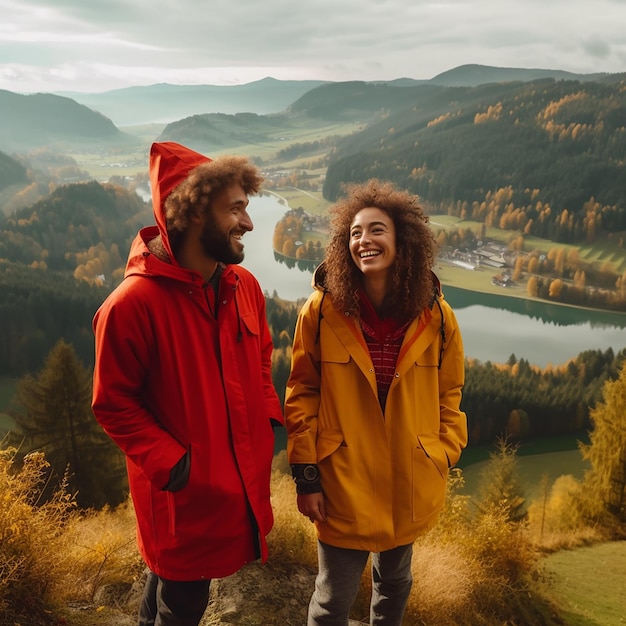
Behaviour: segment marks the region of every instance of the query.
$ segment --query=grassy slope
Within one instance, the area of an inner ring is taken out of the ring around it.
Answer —
[[[547,593],[554,603],[568,626],[624,626],[626,622],[626,541],[621,541],[580,548],[571,551],[563,550],[545,558],[545,568],[549,583]]]

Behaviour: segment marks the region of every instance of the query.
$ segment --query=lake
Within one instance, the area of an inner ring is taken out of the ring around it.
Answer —
[[[443,289],[446,299],[454,309],[462,332],[466,355],[481,361],[506,362],[512,354],[540,367],[550,364],[559,365],[586,350],[606,349],[611,348],[616,352],[626,347],[626,314],[594,311],[505,296],[479,293],[444,285]],[[250,198],[249,212],[254,224],[254,230],[244,236],[245,258],[243,265],[255,274],[263,289],[271,295],[275,292],[283,299],[293,301],[307,297],[311,292],[311,271],[291,268],[276,259],[272,246],[274,227],[289,207],[272,194]]]

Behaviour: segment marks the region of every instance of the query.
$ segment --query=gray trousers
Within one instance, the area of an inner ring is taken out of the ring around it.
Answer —
[[[318,541],[318,565],[319,569],[309,606],[307,626],[347,626],[349,617],[349,613],[358,593],[362,574],[370,552],[335,547]],[[412,584],[411,564],[412,552],[412,543],[379,553],[372,553],[372,594],[370,608],[370,626],[400,626],[402,621]]]
[[[147,577],[139,610],[138,626],[198,626],[208,605],[210,580],[193,581],[185,582],[166,580],[149,571]]]

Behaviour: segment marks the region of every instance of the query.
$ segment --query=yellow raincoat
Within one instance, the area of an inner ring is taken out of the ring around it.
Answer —
[[[318,464],[327,513],[327,522],[316,522],[317,535],[322,542],[338,547],[378,552],[411,543],[433,525],[444,503],[448,471],[458,460],[467,440],[466,416],[459,408],[464,380],[464,357],[461,337],[453,311],[438,291],[434,296],[433,304],[409,325],[396,363],[396,372],[388,393],[384,415],[378,400],[376,375],[361,329],[353,318],[334,308],[331,296],[318,286],[301,309],[295,331],[291,372],[286,391],[285,418],[288,434],[288,457],[291,464]]]

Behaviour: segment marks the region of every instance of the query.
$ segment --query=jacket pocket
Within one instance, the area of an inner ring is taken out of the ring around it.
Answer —
[[[318,456],[320,452],[320,448],[324,448],[324,458],[319,457],[319,466],[327,513],[331,517],[355,522],[358,516],[359,509],[363,507],[363,493],[356,485],[354,477],[355,465],[352,456],[352,451],[342,440],[334,439],[326,439],[321,436],[318,440]]]
[[[415,365],[419,367],[431,367],[438,368],[440,360],[441,340],[432,342],[422,354],[420,354],[416,360]]]
[[[331,329],[326,329],[329,331],[323,335],[323,339],[320,343],[320,361],[328,363],[335,363],[344,364],[349,362],[351,358],[348,350]],[[324,320],[322,323],[325,324]]]
[[[244,328],[247,329],[248,333],[257,337],[260,333],[259,322],[258,317],[254,314],[247,313],[249,314],[243,314],[239,317],[243,323]]]
[[[340,430],[328,428],[330,429],[325,429],[319,434],[316,445],[317,449],[317,458],[319,462],[333,454],[343,443],[343,436]]]
[[[445,497],[448,471],[448,461],[444,449],[437,436],[423,435],[418,437],[418,444],[413,450],[412,475],[412,502],[413,522],[417,522],[438,512],[443,506]]]

